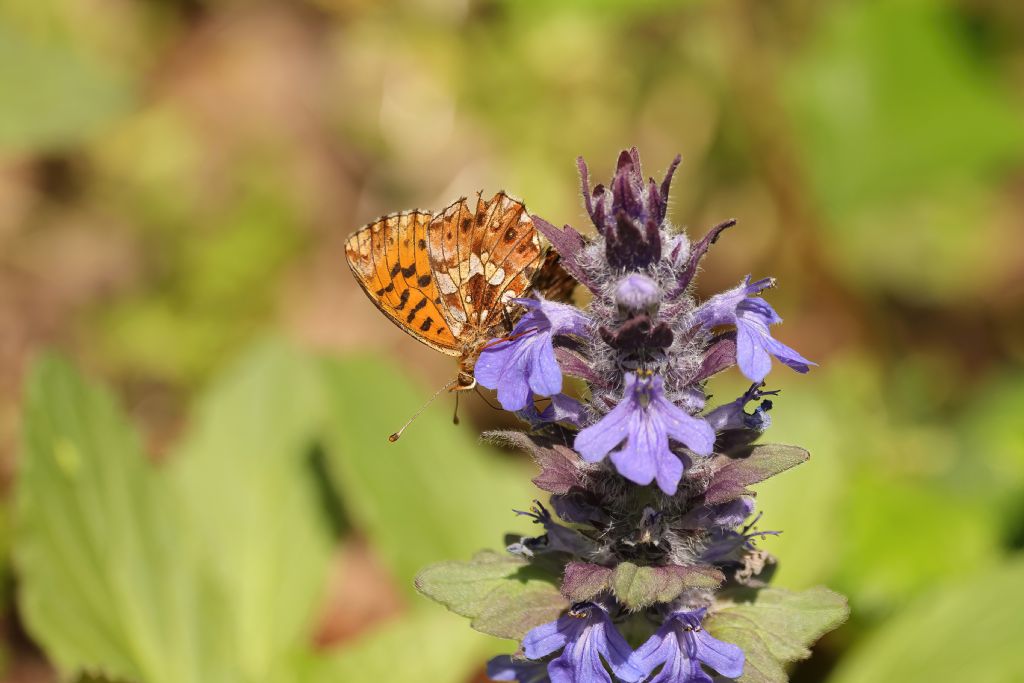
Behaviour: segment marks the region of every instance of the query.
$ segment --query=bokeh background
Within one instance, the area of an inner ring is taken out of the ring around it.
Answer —
[[[363,297],[343,261],[348,233],[380,214],[413,207],[436,208],[479,189],[507,189],[549,220],[584,227],[574,159],[585,155],[596,183],[609,178],[618,150],[636,144],[651,175],[659,176],[677,151],[685,158],[673,188],[671,217],[695,236],[725,217],[740,219],[706,258],[698,292],[705,297],[750,274],[780,278],[770,300],[787,320],[778,336],[821,365],[805,377],[777,368],[770,382],[782,391],[767,438],[808,446],[812,461],[760,486],[761,527],[785,531],[762,545],[780,557],[779,586],[798,588],[824,583],[850,596],[854,616],[793,671],[793,681],[1024,681],[1024,265],[1024,4],[997,0],[630,0],[288,0],[5,0],[0,6],[0,553],[4,569],[0,668],[6,681],[360,681],[459,683],[483,680],[481,662],[515,646],[479,635],[410,588],[417,567],[501,544],[503,531],[531,531],[510,513],[534,496],[526,457],[481,447],[475,435],[505,419],[475,396],[463,403],[463,425],[452,427],[448,400],[437,402],[397,445],[384,440],[430,392],[452,376],[453,364],[395,330]],[[714,380],[710,391],[730,400],[743,385],[733,376]]]

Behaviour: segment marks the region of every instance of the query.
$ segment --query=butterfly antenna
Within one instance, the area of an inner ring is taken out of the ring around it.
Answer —
[[[488,398],[480,389],[479,387],[475,387],[474,390],[477,395],[491,408],[499,411],[504,409],[493,404]]]
[[[431,396],[407,421],[399,430],[389,435],[388,440],[393,443],[397,441],[403,433],[412,423],[439,395],[448,390],[457,382],[457,379],[453,379],[442,387]],[[458,394],[456,394],[456,399],[458,398]]]
[[[458,414],[459,402],[459,393],[455,393],[455,407],[453,415],[453,424],[457,426],[460,422]]]

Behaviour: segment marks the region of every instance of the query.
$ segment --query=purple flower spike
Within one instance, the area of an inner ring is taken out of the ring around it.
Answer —
[[[683,463],[669,448],[669,438],[681,443],[698,455],[709,455],[712,451],[716,433],[704,419],[692,416],[665,398],[663,379],[659,376],[638,379],[635,374],[630,373],[625,376],[626,385],[623,400],[598,422],[579,432],[573,445],[586,462],[598,462],[625,440],[624,448],[611,454],[611,460],[621,475],[637,484],[646,485],[656,480],[662,491],[669,495],[674,495],[683,472]]]
[[[492,658],[487,665],[487,677],[494,681],[515,681],[519,683],[548,683],[550,680],[547,673],[546,663],[515,659],[507,654]]]
[[[722,325],[735,325],[737,331],[736,352],[737,363],[745,376],[756,383],[762,382],[771,369],[771,355],[798,372],[806,373],[814,363],[805,358],[793,349],[771,337],[769,326],[783,321],[764,298],[752,296],[774,285],[774,279],[767,278],[751,283],[748,275],[742,284],[731,290],[714,296],[701,306],[694,314],[697,323],[708,329]]]
[[[737,646],[717,640],[700,626],[707,609],[672,613],[657,632],[633,654],[632,662],[646,677],[659,666],[664,665],[656,676],[650,679],[649,683],[712,683],[712,678],[700,665],[705,664],[726,678],[736,678],[742,675],[745,657],[743,651]]]
[[[587,336],[588,319],[575,307],[543,300],[525,299],[513,299],[528,309],[515,326],[508,338],[496,340],[479,355],[474,372],[477,381],[484,387],[497,390],[498,400],[506,411],[518,411],[524,409],[531,400],[531,393],[541,396],[553,396],[562,390],[562,373],[554,355],[553,336],[564,334]]]
[[[582,158],[578,160],[586,209],[598,231],[605,239],[605,255],[609,266],[618,271],[637,271],[653,265],[661,259],[663,244],[662,225],[666,216],[667,196],[673,175],[681,160],[680,156],[674,159],[660,186],[652,180],[644,183],[638,151],[634,148],[620,152],[614,175],[609,186],[598,185],[591,191],[589,187],[589,175]]]
[[[604,608],[594,603],[580,603],[556,621],[533,628],[524,638],[523,647],[528,658],[536,660],[562,650],[560,655],[548,663],[547,671],[552,683],[612,683],[602,660],[602,656],[617,678],[631,683],[642,680],[643,674],[630,663],[632,650],[614,626]]]

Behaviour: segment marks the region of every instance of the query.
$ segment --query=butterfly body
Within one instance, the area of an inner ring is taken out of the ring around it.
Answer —
[[[415,210],[384,216],[354,233],[346,243],[346,259],[361,287],[374,304],[395,324],[422,343],[441,352],[459,358],[459,372],[453,390],[464,390],[474,388],[473,368],[482,348],[491,339],[505,335],[511,330],[511,299],[526,296],[544,257],[538,233],[523,203],[500,191],[487,202],[479,195],[474,209],[464,197],[437,214]]]

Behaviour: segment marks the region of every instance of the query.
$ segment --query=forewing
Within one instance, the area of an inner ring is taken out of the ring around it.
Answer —
[[[428,229],[428,247],[440,291],[452,324],[463,323],[465,328],[459,336],[464,339],[479,339],[505,327],[504,311],[509,299],[526,295],[542,258],[539,236],[524,205],[500,191],[488,202],[478,196],[476,210],[472,212],[466,199],[458,201],[434,218]]]
[[[371,301],[399,327],[420,341],[448,355],[460,355],[461,344],[441,311],[443,304],[432,270],[427,248],[427,234],[432,215],[417,210],[384,217],[353,234],[346,243],[346,258],[357,280]]]

